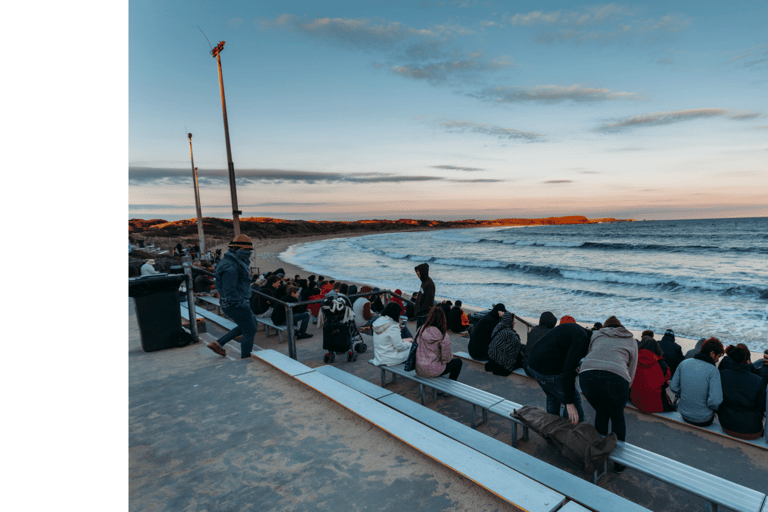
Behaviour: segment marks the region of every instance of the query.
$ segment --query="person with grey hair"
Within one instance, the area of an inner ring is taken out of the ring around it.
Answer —
[[[149,259],[140,267],[140,272],[141,276],[158,274],[161,273],[154,269],[155,259]]]

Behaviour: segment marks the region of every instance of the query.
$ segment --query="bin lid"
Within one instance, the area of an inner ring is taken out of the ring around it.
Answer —
[[[185,275],[173,274],[155,274],[151,275],[129,278],[129,297],[139,297],[153,293],[177,290],[186,277]]]

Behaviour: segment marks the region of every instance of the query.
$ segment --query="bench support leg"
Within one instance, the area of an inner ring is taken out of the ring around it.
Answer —
[[[425,405],[425,393],[424,386],[423,384],[419,384],[420,390],[421,405]]]
[[[386,380],[386,376],[387,372],[384,366],[380,367],[381,371],[381,387],[384,388],[388,384]],[[392,378],[390,382],[388,383],[394,383],[396,380],[396,374],[392,372]]]
[[[516,448],[517,446],[518,436],[517,438],[518,431],[517,424],[516,422],[512,422],[512,444],[511,442],[512,447]]]
[[[597,469],[594,471],[592,480],[594,484],[598,484],[597,483],[601,478],[607,474],[607,461],[608,460],[604,461],[603,469],[602,473],[598,474]]]
[[[279,337],[279,343],[282,344],[283,342],[281,331],[280,329],[276,329],[277,333]]]
[[[475,422],[476,414],[476,407],[477,407],[474,403],[472,406],[472,423],[470,427],[475,428],[482,424],[487,422],[487,410],[481,407],[481,422]]]
[[[707,501],[706,504],[706,511],[709,512],[717,512],[718,510],[718,504],[716,503],[711,502]]]

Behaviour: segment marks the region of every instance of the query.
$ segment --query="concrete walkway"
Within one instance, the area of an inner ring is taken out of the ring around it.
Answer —
[[[201,343],[182,348],[144,354],[131,302],[129,331],[130,397],[130,509],[140,510],[509,510],[513,507],[308,388],[257,359],[239,360],[239,345],[232,343],[226,359],[214,354]],[[768,491],[768,458],[764,450],[627,410],[628,442],[762,492]],[[610,474],[599,485],[653,511],[701,512],[704,508],[704,500],[628,469],[622,475]],[[534,381],[514,374],[503,378],[485,372],[480,364],[466,362],[458,380],[516,402],[544,407],[546,398]],[[518,444],[521,450],[587,480],[587,476],[534,433],[529,441]],[[352,364],[339,355],[334,366],[378,385],[379,371],[364,361],[373,357],[372,340],[368,337],[369,350]],[[298,360],[310,367],[322,366],[322,333],[311,327],[314,338],[297,341]],[[471,406],[452,398],[441,398],[427,406],[466,425],[470,423]],[[479,430],[497,439],[510,442],[510,423],[492,416]],[[261,327],[255,345],[288,354],[287,343],[279,344],[276,335],[266,338]],[[400,381],[387,388],[418,402],[418,386]],[[467,340],[456,335],[452,337],[453,352],[466,350]],[[225,332],[208,322],[209,336],[218,336]],[[593,421],[593,410],[584,402],[588,421]]]
[[[294,511],[401,510],[439,511],[447,510],[514,510],[509,504],[382,431],[323,396],[255,358],[240,361],[215,355],[200,342],[184,348],[145,353],[140,349],[140,336],[131,302],[129,328],[130,395],[129,400],[129,495],[130,511],[181,511],[290,510]]]

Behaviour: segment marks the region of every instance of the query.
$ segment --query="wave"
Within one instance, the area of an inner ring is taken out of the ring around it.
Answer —
[[[707,251],[715,251],[749,253],[763,253],[768,254],[768,247],[724,247],[712,245],[673,245],[638,243],[640,244],[613,242],[568,242],[509,239],[482,238],[475,240],[465,240],[466,243],[499,244],[521,246],[576,248],[593,250],[620,251],[658,251],[672,253]]]

